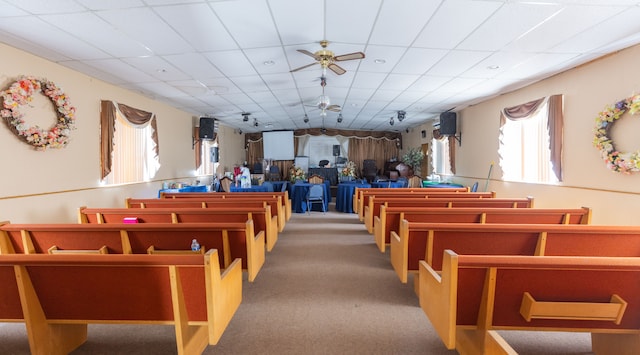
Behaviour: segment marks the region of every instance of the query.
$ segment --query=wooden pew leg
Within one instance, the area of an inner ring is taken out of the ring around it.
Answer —
[[[52,355],[66,355],[84,343],[87,338],[87,324],[50,324],[47,320],[25,266],[15,266],[14,269],[19,289],[25,322],[31,353],[37,355],[41,354]]]
[[[592,345],[592,351],[597,355],[609,355],[607,354],[625,355],[640,354],[640,333],[630,334],[597,333],[591,333]]]
[[[516,351],[495,331],[490,330],[488,331],[477,329],[465,329],[458,327],[456,331],[456,350],[462,355],[517,355]]]
[[[171,282],[171,288],[175,326],[175,330],[177,351],[179,355],[197,354],[201,354],[209,344],[208,333],[208,329],[207,325],[189,325],[187,311],[182,287],[176,266],[170,266],[169,270]]]

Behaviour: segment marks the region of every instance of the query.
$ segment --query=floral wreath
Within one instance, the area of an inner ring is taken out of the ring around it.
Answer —
[[[30,76],[22,76],[5,91],[0,91],[0,96],[3,100],[0,112],[0,116],[4,118],[14,132],[38,150],[45,150],[48,148],[61,148],[67,145],[69,141],[70,130],[75,129],[73,125],[75,118],[75,107],[71,106],[68,98],[65,93],[52,82],[45,79],[40,79]],[[32,101],[34,94],[40,92],[49,98],[56,107],[57,121],[55,125],[49,130],[45,130],[36,125],[28,127],[23,119],[23,115],[19,110],[20,106],[25,105]]]
[[[640,172],[640,150],[630,153],[623,153],[616,150],[612,139],[608,137],[608,133],[614,122],[617,120],[626,112],[632,115],[640,111],[640,93],[619,101],[615,105],[606,107],[596,118],[595,135],[593,142],[594,146],[599,150],[608,168],[615,172],[619,172],[627,174],[634,172]]]

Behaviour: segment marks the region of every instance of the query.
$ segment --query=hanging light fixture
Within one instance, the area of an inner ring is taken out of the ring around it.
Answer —
[[[394,119],[393,115],[390,119],[389,123],[392,127],[394,124]]]
[[[303,122],[304,120],[304,123],[308,123],[309,121],[308,115],[306,113],[304,116]]]
[[[341,123],[343,121],[343,117],[341,113],[340,112],[337,118],[337,123]]]
[[[399,122],[402,122],[405,118],[406,112],[402,110],[401,110],[397,112],[397,117]]]

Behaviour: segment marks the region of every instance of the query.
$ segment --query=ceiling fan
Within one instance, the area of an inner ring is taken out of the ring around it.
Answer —
[[[312,63],[292,70],[289,72],[295,72],[317,64],[320,64],[323,69],[323,75],[327,68],[339,75],[346,73],[346,70],[334,63],[336,62],[359,59],[365,58],[365,54],[361,52],[357,52],[341,55],[334,55],[334,53],[326,48],[329,42],[323,39],[320,43],[322,49],[312,53],[306,50],[300,49],[296,50],[299,52],[305,54],[314,58],[318,62]]]
[[[314,107],[321,110],[320,116],[325,117],[326,115],[326,111],[341,112],[341,106],[337,105],[331,105],[329,97],[325,95],[324,88],[326,85],[326,79],[323,75],[321,78],[322,94],[317,99],[316,103],[313,105],[308,105],[306,106]]]

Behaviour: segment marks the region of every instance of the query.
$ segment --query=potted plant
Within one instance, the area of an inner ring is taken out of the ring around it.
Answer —
[[[402,162],[404,163],[413,169],[414,173],[418,173],[423,159],[424,159],[424,154],[420,148],[410,148],[402,157]]]

